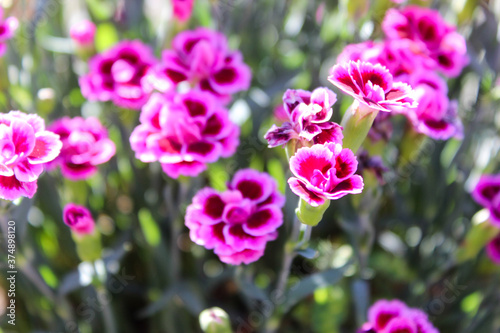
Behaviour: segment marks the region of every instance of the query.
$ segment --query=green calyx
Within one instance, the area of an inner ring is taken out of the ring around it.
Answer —
[[[315,207],[310,205],[302,199],[300,199],[298,209],[297,207],[296,212],[297,216],[301,223],[312,226],[316,226],[322,219],[324,213],[330,204],[330,200],[328,200],[322,205]]]

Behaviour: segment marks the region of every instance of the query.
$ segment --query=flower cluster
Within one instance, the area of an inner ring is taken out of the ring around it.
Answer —
[[[74,204],[75,203],[69,203],[64,207],[63,214],[63,220],[66,225],[74,232],[79,235],[83,235],[92,234],[95,228],[95,223],[90,212],[86,207]]]
[[[120,107],[132,109],[140,109],[147,101],[151,92],[145,78],[151,67],[157,63],[151,50],[148,46],[139,41],[122,41],[110,49],[91,58],[89,62],[89,73],[81,77],[79,81],[82,93],[88,100],[95,101],[111,101],[116,105]]]
[[[234,154],[239,143],[239,128],[229,120],[227,110],[219,104],[211,94],[196,90],[192,90],[185,94],[169,93],[165,94],[155,93],[143,108],[140,117],[141,124],[132,132],[130,139],[131,147],[135,152],[137,158],[144,162],[150,162],[159,161],[165,173],[171,177],[176,178],[180,175],[189,176],[195,176],[205,170],[208,163],[216,162],[220,157],[228,157]]]
[[[357,332],[392,333],[440,333],[429,320],[427,314],[418,309],[408,307],[406,304],[398,300],[394,300],[390,301],[386,300],[379,300],[370,307],[368,314],[368,322]]]
[[[462,125],[457,113],[456,103],[448,100],[448,92],[445,80],[434,72],[438,70],[444,75],[450,77],[457,76],[468,62],[465,41],[463,37],[457,33],[455,28],[446,23],[437,11],[415,6],[409,6],[403,9],[390,9],[387,13],[382,24],[383,30],[387,38],[381,42],[374,42],[370,41],[347,46],[338,58],[338,62],[361,61],[380,64],[388,69],[393,76],[395,80],[407,83],[415,90],[415,97],[419,107],[403,109],[401,113],[408,118],[415,131],[436,139],[445,140],[452,137],[461,138],[463,133]]]
[[[185,31],[178,34],[173,40],[171,49],[163,51],[161,63],[155,67],[149,80],[153,87],[160,91],[168,90],[182,82],[188,82],[193,88],[209,92],[225,103],[229,102],[232,94],[248,89],[251,81],[251,70],[244,62],[240,52],[229,49],[226,37],[221,33],[205,28],[198,28],[191,31]]]
[[[282,146],[291,140],[295,139],[300,141],[300,146],[307,146],[309,142],[316,143],[324,143],[328,142],[341,143],[343,138],[342,133],[342,128],[336,123],[329,121],[333,114],[332,106],[336,101],[336,94],[326,88],[318,88],[312,92],[301,90],[287,90],[283,97],[283,112],[289,120],[280,126],[273,125],[266,134],[265,138],[268,142],[270,147]]]
[[[72,180],[79,180],[88,178],[97,172],[97,165],[107,162],[115,153],[116,148],[114,143],[109,139],[107,130],[100,122],[97,118],[90,117],[86,119],[79,117],[72,118],[64,117],[54,122],[48,129],[53,132],[59,135],[63,145],[60,155],[54,161],[50,163],[50,167],[60,166],[62,175]]]
[[[37,189],[37,180],[44,169],[44,165],[53,160],[59,155],[62,145],[58,135],[52,132],[45,130],[45,124],[42,118],[34,114],[26,114],[19,111],[12,111],[7,114],[0,114],[0,198],[8,200],[14,200],[22,196],[32,198]]]
[[[15,32],[19,25],[19,20],[15,17],[9,17],[4,20],[3,17],[3,9],[4,8],[0,7],[0,57],[4,55],[7,49],[7,45],[6,42],[13,37]]]
[[[192,241],[214,251],[223,262],[234,265],[238,265],[242,263],[248,264],[259,259],[264,253],[267,242],[277,237],[277,229],[283,222],[283,215],[281,209],[284,204],[284,197],[278,192],[276,181],[268,175],[251,169],[245,169],[237,172],[225,192],[220,193],[210,188],[205,188],[198,192],[187,209],[185,223],[190,230],[190,236]]]
[[[348,194],[354,194],[361,193],[363,188],[363,180],[361,176],[355,174],[358,164],[356,158],[351,150],[342,148],[341,144],[329,143],[323,145],[321,144],[300,148],[290,160],[290,169],[295,177],[291,177],[288,182],[292,191],[311,206],[316,207],[325,204],[326,200],[336,200]]]

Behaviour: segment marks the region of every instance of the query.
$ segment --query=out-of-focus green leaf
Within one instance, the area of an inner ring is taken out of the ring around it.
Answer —
[[[99,20],[106,20],[111,18],[114,12],[114,6],[112,2],[108,2],[97,0],[86,0],[88,7],[92,13],[94,17],[95,17]]]
[[[104,23],[97,26],[95,41],[97,52],[101,52],[111,47],[118,42],[119,38],[115,26],[109,23]]]
[[[340,325],[347,315],[348,301],[348,296],[340,286],[329,286],[328,287],[317,289],[314,293],[314,299],[315,301],[313,305],[312,316],[312,327],[314,332],[321,333],[327,332],[334,333],[340,332]]]
[[[40,274],[44,280],[47,284],[49,286],[53,288],[55,288],[56,287],[58,283],[58,279],[57,278],[53,272],[48,266],[44,265],[43,265],[39,267],[39,270]]]
[[[461,307],[464,312],[471,316],[474,316],[476,312],[477,312],[482,301],[483,297],[480,292],[474,292],[463,299],[461,303]]]
[[[279,159],[273,158],[274,159],[270,159],[267,163],[267,169],[269,173],[277,182],[279,191],[282,193],[285,193],[286,186],[285,169],[283,165]]]
[[[161,239],[161,233],[149,210],[145,208],[141,208],[138,215],[140,224],[146,240],[151,246],[155,247],[160,243]]]
[[[9,88],[9,92],[13,100],[18,104],[19,108],[23,110],[23,111],[27,111],[31,109],[33,106],[33,100],[30,92],[26,89],[20,86],[10,86]]]

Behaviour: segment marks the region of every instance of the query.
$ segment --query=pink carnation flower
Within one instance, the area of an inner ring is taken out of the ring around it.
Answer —
[[[63,214],[63,220],[65,224],[71,228],[71,230],[80,235],[92,234],[95,228],[95,223],[90,212],[86,207],[74,204],[75,203],[69,203],[64,207]]]
[[[178,19],[179,21],[184,22],[188,20],[191,16],[194,4],[194,0],[172,0],[173,10],[174,17]]]
[[[461,35],[457,33],[455,27],[446,23],[438,11],[426,8],[415,6],[408,6],[401,10],[393,9],[388,10],[382,24],[382,28],[389,39],[408,39],[414,42],[416,47],[420,49],[419,53],[426,54],[429,59],[433,59],[431,63],[427,63],[430,69],[438,68],[443,74],[452,77],[457,76],[468,63],[465,39]]]
[[[7,45],[6,42],[13,37],[15,32],[19,25],[19,20],[15,17],[9,17],[3,20],[3,10],[0,6],[0,57],[4,55],[7,49]]]
[[[86,75],[81,77],[79,81],[82,93],[87,99],[94,101],[111,101],[116,105],[120,107],[132,109],[139,109],[145,104],[149,97],[150,93],[147,83],[144,78],[152,66],[157,62],[152,53],[151,49],[139,41],[122,41],[110,49],[91,58],[89,62],[90,72]]]
[[[163,52],[161,65],[156,66],[152,76],[149,80],[155,89],[163,92],[180,83],[187,81],[193,86],[213,94],[225,102],[229,102],[231,95],[249,88],[251,79],[251,70],[243,61],[240,51],[233,51],[229,49],[226,37],[221,33],[205,28],[198,29],[179,33],[172,42],[172,49]]]
[[[370,109],[389,112],[392,110],[401,110],[405,108],[412,108],[416,107],[416,103],[411,96],[412,90],[410,86],[405,83],[399,82],[393,82],[393,78],[389,71],[384,67],[378,64],[374,65],[368,62],[354,61],[332,66],[328,80],[344,92],[354,97],[360,104],[364,105]]]
[[[289,121],[284,123],[279,127],[273,125],[266,134],[265,138],[269,143],[269,147],[274,147],[286,144],[289,140],[294,139],[300,140],[302,146],[306,146],[309,142],[316,143],[324,143],[328,142],[341,143],[343,138],[341,126],[333,122],[328,121],[332,115],[332,106],[336,101],[336,94],[326,88],[318,88],[312,92],[301,90],[287,90],[283,96],[284,108],[284,112],[288,115]]]
[[[486,252],[490,259],[496,264],[500,264],[500,235],[496,237],[487,244],[486,248]]]
[[[386,300],[379,300],[370,307],[368,314],[368,325],[372,327],[374,332],[379,333],[398,333],[402,332],[409,333],[439,333],[437,329],[431,324],[426,314],[420,310],[407,307],[404,303],[398,300],[394,300],[390,301]]]
[[[43,171],[45,164],[53,160],[59,155],[62,145],[58,135],[45,130],[44,120],[35,114],[26,114],[19,111],[12,111],[7,114],[0,114],[0,198],[8,200],[14,200],[22,196],[32,198],[37,189],[37,180],[39,176]]]
[[[290,169],[295,177],[291,177],[288,182],[292,191],[310,205],[316,207],[322,205],[328,200],[336,200],[350,193],[353,194],[361,193],[363,188],[363,180],[361,176],[355,174],[358,163],[352,151],[348,149],[342,149],[341,144],[330,143],[325,144],[318,144],[311,147],[304,147],[298,150],[294,156],[290,158]]]
[[[79,180],[89,178],[97,172],[97,165],[107,162],[115,153],[115,144],[109,139],[107,130],[100,122],[97,118],[91,117],[86,119],[79,117],[72,118],[64,117],[54,122],[48,129],[60,136],[63,146],[60,155],[51,163],[51,167],[60,166],[63,176],[71,180]]]
[[[94,40],[96,31],[96,26],[92,21],[84,20],[70,27],[70,36],[75,43],[80,46],[90,46],[94,44]]]
[[[223,262],[234,265],[247,264],[258,260],[264,253],[267,242],[277,238],[277,229],[283,224],[283,215],[281,209],[284,204],[285,198],[278,192],[276,181],[267,174],[250,169],[245,169],[237,172],[225,192],[220,193],[210,188],[205,188],[199,191],[187,209],[185,223],[190,230],[190,238],[197,244],[213,250]]]
[[[500,227],[500,174],[495,175],[483,175],[480,179],[473,191],[472,196],[476,202],[490,210],[490,219],[491,223]]]
[[[140,116],[141,123],[131,134],[130,141],[137,158],[144,162],[150,162],[159,161],[165,173],[171,177],[176,178],[180,175],[189,176],[195,176],[205,170],[208,163],[212,163],[223,157],[228,157],[234,154],[239,143],[239,127],[229,120],[227,110],[220,106],[210,93],[192,90],[186,94],[180,94],[172,93],[164,95],[157,93],[152,95],[148,103],[144,106]]]
[[[446,83],[441,77],[434,72],[425,70],[425,71],[416,72],[409,76],[407,80],[413,88],[415,98],[418,103],[417,108],[405,110],[404,113],[412,123],[416,131],[438,140],[446,140],[452,137],[463,138],[463,127],[460,119],[457,113],[457,103],[449,100],[447,96],[448,90]]]

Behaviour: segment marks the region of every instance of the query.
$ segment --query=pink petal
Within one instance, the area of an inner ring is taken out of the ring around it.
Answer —
[[[11,119],[12,141],[16,148],[16,154],[27,156],[31,153],[35,145],[35,134],[33,129],[31,125],[24,121],[16,118]]]
[[[291,190],[302,199],[312,206],[315,207],[319,206],[325,203],[325,198],[320,194],[310,190],[307,186],[305,182],[295,177],[291,177],[288,181]]]
[[[8,177],[0,176],[0,198],[7,200],[15,200],[22,196],[32,198],[35,193],[37,189],[37,185],[36,181],[30,182],[21,182],[14,176]]]
[[[33,182],[37,180],[39,175],[43,172],[43,166],[40,164],[35,164],[33,165],[29,163],[29,162],[25,160],[25,161],[15,164],[17,165],[13,168],[14,170],[15,177],[21,182]]]
[[[259,210],[251,215],[248,220],[243,226],[243,230],[248,234],[254,236],[260,236],[265,235],[276,230],[283,222],[283,215],[282,211],[278,207],[274,205],[270,205]]]
[[[28,157],[28,161],[32,164],[38,164],[45,163],[49,162],[53,160],[59,155],[63,145],[59,138],[59,135],[53,133],[48,131],[44,131],[36,133],[36,138],[35,145],[32,152]]]

